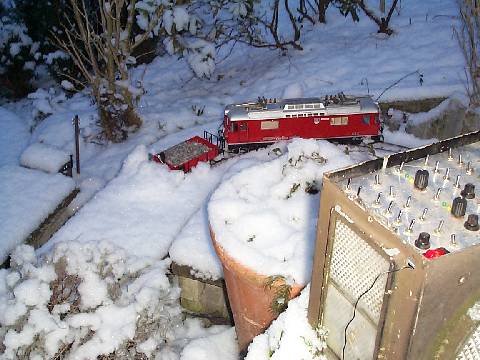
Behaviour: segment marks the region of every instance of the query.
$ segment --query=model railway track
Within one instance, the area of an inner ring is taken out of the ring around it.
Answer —
[[[382,144],[398,148],[398,150],[399,148],[401,152],[402,151],[410,149],[410,148],[405,146],[396,144],[383,141],[377,143]]]
[[[344,145],[347,146],[351,146],[350,151],[355,151],[358,149],[363,152],[368,152],[378,158],[381,158],[388,154],[392,154],[408,150],[411,148],[405,146],[387,142],[381,141],[366,144],[362,143],[357,145]],[[220,165],[227,160],[248,152],[230,152],[226,151],[221,157],[210,161],[211,166],[215,167]]]
[[[349,151],[359,152],[363,152],[368,153],[377,158],[382,158],[385,156],[396,153],[405,151],[411,149],[405,146],[387,142],[379,141],[378,142],[368,143],[367,144],[363,143],[356,145],[352,145],[349,147]]]

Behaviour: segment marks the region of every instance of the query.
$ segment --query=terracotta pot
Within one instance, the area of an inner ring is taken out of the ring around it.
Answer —
[[[275,283],[271,288],[266,289],[265,285],[269,277],[258,273],[240,263],[227,253],[223,248],[215,239],[215,235],[210,226],[210,232],[212,241],[217,254],[221,260],[224,272],[224,277],[227,289],[228,297],[233,315],[238,341],[240,351],[244,351],[252,340],[256,336],[264,331],[278,315],[273,312],[271,308],[271,304],[275,296],[276,287],[280,284]],[[290,299],[296,297],[300,292],[303,287],[294,284],[290,292]]]

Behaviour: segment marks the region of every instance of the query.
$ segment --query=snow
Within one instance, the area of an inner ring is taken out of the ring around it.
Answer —
[[[20,165],[30,168],[44,171],[50,173],[57,173],[66,163],[70,161],[70,154],[55,147],[40,143],[33,143],[22,154],[20,160]]]
[[[46,64],[52,64],[55,59],[68,59],[69,55],[63,51],[59,50],[57,50],[48,54],[44,55],[44,59]]]
[[[467,314],[473,321],[479,321],[480,319],[480,302],[476,302],[472,307],[468,309]]]
[[[261,274],[268,276],[281,275],[304,286],[310,277],[318,213],[319,195],[307,194],[306,189],[313,184],[319,189],[324,172],[351,164],[352,160],[339,148],[325,141],[297,139],[288,144],[288,152],[277,159],[261,165],[251,167],[240,172],[221,184],[211,197],[208,207],[208,216],[216,240],[235,260]]]
[[[62,88],[66,90],[74,90],[74,86],[70,81],[66,80],[62,80],[61,83]]]
[[[414,113],[409,115],[408,118],[407,123],[413,125],[418,125],[430,121],[435,118],[439,117],[449,109],[452,109],[452,107],[458,107],[459,104],[465,107],[465,109],[468,105],[469,99],[457,93],[455,93],[443,101],[436,107],[426,112]]]
[[[189,218],[201,205],[217,181],[215,176],[210,172],[207,164],[199,165],[189,176],[177,171],[171,171],[166,167],[148,161],[148,153],[145,146],[138,146],[126,159],[118,176],[114,179],[78,212],[76,216],[69,220],[65,226],[56,233],[50,242],[50,246],[60,241],[74,240],[82,242],[87,242],[95,239],[100,235],[104,238],[127,250],[132,254],[138,256],[150,256],[160,259],[168,254],[168,250],[173,239],[182,228]]]
[[[14,247],[26,239],[30,233],[38,227],[74,189],[75,185],[72,179],[59,174],[53,175],[34,170],[13,166],[4,166],[0,168],[0,202],[2,206],[0,209],[0,237],[2,240],[0,243],[0,261],[2,264]]]
[[[210,237],[206,207],[201,207],[190,219],[173,242],[169,250],[169,256],[175,262],[180,265],[186,265],[192,268],[192,275],[201,278],[216,280],[223,278],[223,272],[221,263],[215,253]]]
[[[260,96],[273,97],[321,96],[342,91],[348,94],[370,94],[376,97],[399,79],[403,79],[381,96],[381,101],[442,97],[464,90],[464,62],[451,28],[457,25],[455,0],[403,2],[393,16],[391,25],[395,32],[391,37],[378,35],[376,25],[363,16],[358,24],[343,18],[333,6],[328,10],[326,24],[313,27],[305,23],[302,38],[303,51],[282,52],[277,50],[257,49],[238,44],[232,50],[227,46],[217,52],[211,44],[189,42],[183,55],[189,66],[174,57],[158,57],[151,64],[132,67],[132,85],[141,80],[146,91],[138,105],[144,125],[123,144],[110,144],[99,137],[96,111],[86,93],[80,92],[69,98],[59,89],[42,89],[20,101],[0,107],[0,200],[9,200],[0,212],[1,255],[5,254],[38,224],[47,212],[44,206],[58,204],[62,187],[73,189],[73,181],[63,177],[3,165],[18,165],[21,154],[28,144],[39,143],[69,154],[74,152],[72,118],[78,114],[80,119],[81,174],[74,179],[82,191],[70,208],[80,209],[40,252],[22,248],[11,257],[17,271],[0,270],[0,322],[9,355],[20,346],[28,346],[37,334],[46,334],[44,347],[31,352],[31,358],[51,358],[62,342],[82,338],[93,328],[100,330],[84,348],[73,346],[72,353],[95,358],[95,354],[107,351],[131,337],[133,315],[148,307],[161,289],[171,293],[172,322],[163,338],[157,333],[141,341],[136,347],[153,359],[236,358],[234,333],[231,327],[212,327],[206,330],[197,318],[177,322],[177,288],[167,283],[165,257],[192,268],[192,273],[200,278],[217,279],[223,275],[209,239],[207,214],[218,205],[218,220],[231,216],[232,239],[222,244],[248,265],[271,274],[282,274],[302,284],[308,283],[319,196],[304,193],[306,181],[319,180],[324,171],[362,160],[370,155],[355,151],[346,156],[342,148],[325,142],[301,141],[274,145],[285,153],[278,158],[268,149],[229,159],[211,169],[204,163],[189,174],[174,172],[147,161],[147,153],[161,151],[207,129],[214,134],[221,121],[225,104],[253,100]],[[289,303],[289,308],[266,333],[254,339],[248,359],[271,359],[311,358],[321,347],[320,335],[309,328],[305,316],[308,294],[306,289],[300,298]],[[75,306],[87,315],[60,319],[72,309],[69,303],[56,304],[51,312],[45,310],[46,286],[36,287],[38,299],[31,299],[25,289],[52,281],[53,266],[37,265],[39,253],[54,262],[54,255],[68,252],[75,255],[69,257],[69,272],[79,274],[83,281],[77,289],[83,300]],[[115,274],[129,274],[137,279],[122,296],[120,304],[110,297],[111,285],[95,269],[107,252]],[[202,19],[188,18],[183,7],[172,7],[163,25],[194,31]],[[386,141],[411,147],[431,142],[412,137],[401,127],[399,131],[384,131]],[[316,151],[329,161],[324,165],[308,157],[292,166],[287,159]],[[43,177],[70,182],[40,189]],[[240,2],[228,10],[235,16],[244,16],[245,8]],[[28,314],[21,330],[6,329]],[[166,52],[174,54],[173,38],[165,38]],[[211,223],[221,234],[228,226]],[[12,247],[3,249],[13,234]],[[148,1],[141,1],[136,6],[148,7]],[[58,200],[46,199],[47,195],[58,195]],[[13,299],[15,288],[20,300]],[[208,77],[201,81],[192,75]],[[204,107],[202,116],[194,113]]]
[[[196,76],[200,78],[204,77],[209,78],[212,76],[215,69],[215,59],[216,53],[214,44],[200,39],[190,43],[187,51],[187,59],[188,63],[191,67]]]
[[[269,328],[263,333],[255,337],[253,341],[248,348],[248,353],[244,360],[289,360],[293,359],[314,360],[327,360],[322,351],[326,348],[326,341],[325,332],[320,329],[314,330],[308,322],[307,318],[308,296],[310,287],[308,285],[302,292],[299,297],[289,301],[286,311],[273,321]]]
[[[419,147],[425,145],[430,144],[439,140],[437,139],[422,139],[418,138],[411,134],[405,133],[404,129],[404,125],[402,125],[400,131],[391,131],[385,128],[383,132],[384,140],[387,142],[411,148]]]
[[[236,336],[234,328],[231,328],[220,333],[204,337],[198,338],[190,342],[183,350],[181,354],[181,360],[236,360],[238,357],[238,350],[236,344]]]
[[[28,99],[32,99],[32,104],[34,108],[33,114],[36,118],[39,115],[47,115],[51,114],[55,112],[59,104],[65,101],[66,97],[65,93],[61,90],[51,88],[47,90],[40,88],[35,91],[35,92],[28,94]]]
[[[299,98],[303,96],[303,87],[301,83],[293,83],[288,85],[285,89],[283,93],[283,98],[287,99],[290,98]]]
[[[176,31],[180,32],[181,31],[187,29],[188,29],[188,25],[190,18],[190,16],[185,6],[175,6],[173,10],[173,21],[175,24]]]
[[[213,247],[210,236],[208,216],[207,211],[206,200],[203,206],[191,216],[189,220],[173,241],[169,251],[170,258],[179,265],[185,265],[191,267],[191,274],[201,279],[217,280],[223,278],[223,272],[222,267]],[[270,149],[265,149],[228,159],[214,170],[222,174],[217,180],[215,186],[233,176],[243,169],[258,165],[272,159],[272,155]]]
[[[12,269],[0,271],[0,314],[13,314],[8,317],[0,317],[0,336],[5,346],[3,358],[14,359],[28,352],[30,347],[42,358],[53,358],[60,351],[67,352],[71,359],[91,359],[114,352],[121,359],[136,342],[155,341],[152,352],[169,339],[175,339],[172,330],[181,323],[181,310],[178,302],[179,288],[171,285],[166,274],[170,262],[165,260],[152,263],[128,254],[107,242],[97,241],[88,243],[62,243],[42,258],[25,259],[15,254],[29,249],[25,246],[19,247],[12,257],[22,259],[21,263],[12,262]],[[101,291],[93,295],[97,300],[92,304],[92,295],[97,285],[108,291]],[[18,274],[17,282],[6,282],[7,277],[11,274]],[[93,305],[86,308],[81,306],[87,302]],[[91,288],[86,293],[81,286]]]
[[[28,143],[28,140],[30,136],[26,122],[21,118],[12,112],[0,106],[0,147],[1,145],[0,167],[6,165],[14,165],[18,164],[21,153]]]

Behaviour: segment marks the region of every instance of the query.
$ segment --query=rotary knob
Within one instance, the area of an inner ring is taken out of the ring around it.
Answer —
[[[469,214],[467,220],[464,224],[464,226],[467,230],[474,231],[478,231],[480,227],[479,224],[478,219],[478,215],[474,214]]]
[[[420,249],[425,250],[429,249],[430,247],[430,234],[427,232],[421,232],[415,242],[415,246]]]
[[[461,192],[461,195],[467,199],[471,199],[475,198],[475,185],[471,183],[466,183],[468,184],[465,184],[464,188]]]
[[[421,169],[423,170],[418,170],[415,175],[414,182],[414,187],[419,190],[424,190],[428,187],[429,172],[426,170]]]
[[[466,198],[459,197],[457,197],[453,200],[451,208],[451,213],[454,217],[459,218],[465,217],[464,216],[466,212],[467,202]]]

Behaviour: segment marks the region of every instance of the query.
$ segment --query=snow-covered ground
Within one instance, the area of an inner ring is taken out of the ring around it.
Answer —
[[[4,262],[12,250],[29,236],[56,208],[75,188],[74,180],[59,174],[49,174],[16,166],[7,166],[0,167],[0,201],[1,205],[0,211],[0,263]]]
[[[307,312],[309,289],[308,285],[297,298],[289,302],[287,310],[279,316],[263,334],[257,336],[250,345],[245,360],[288,360],[293,359],[316,360],[326,360],[322,353],[326,346],[326,337],[327,333],[322,329],[314,330],[309,324],[307,318]]]
[[[274,97],[315,96],[338,92],[379,95],[397,80],[405,78],[381,96],[381,100],[429,98],[447,96],[463,89],[464,62],[451,29],[456,23],[456,4],[454,0],[432,0],[428,1],[402,1],[399,13],[394,14],[391,25],[397,31],[390,37],[378,35],[374,24],[362,16],[358,24],[342,17],[333,7],[328,13],[328,25],[317,26],[305,34],[302,51],[291,51],[286,54],[264,49],[252,49],[238,44],[224,60],[228,48],[219,54],[216,72],[210,80],[197,80],[185,64],[172,57],[158,57],[150,65],[141,65],[136,71],[137,75],[144,73],[144,82],[147,93],[141,98],[139,111],[144,121],[142,128],[122,144],[104,144],[99,140],[94,108],[86,95],[81,93],[67,99],[56,91],[42,93],[15,103],[8,103],[0,108],[0,191],[8,187],[8,181],[20,182],[22,175],[10,165],[18,165],[22,153],[29,145],[39,143],[65,153],[73,153],[74,144],[72,118],[78,114],[81,120],[81,174],[73,179],[82,192],[71,208],[81,208],[38,254],[50,258],[56,253],[75,248],[77,254],[105,240],[123,256],[128,264],[139,257],[144,260],[142,271],[147,274],[155,270],[160,278],[165,256],[178,263],[192,266],[196,275],[217,280],[223,274],[209,241],[206,204],[216,188],[231,184],[253,187],[258,193],[279,186],[288,191],[291,181],[283,184],[272,176],[283,161],[267,149],[234,158],[212,168],[202,165],[185,175],[147,161],[147,152],[157,152],[195,135],[201,135],[204,129],[215,132],[221,121],[225,104],[238,101],[255,100],[257,96]],[[160,359],[236,359],[236,348],[233,329],[225,327],[205,329],[195,320],[177,323],[166,344],[156,338],[142,343],[142,350]],[[272,358],[287,359],[292,349],[301,346],[302,335],[309,343],[301,351],[305,353],[320,347],[304,321],[297,333],[277,338],[292,316],[303,320],[308,294],[305,290],[300,300],[291,303],[287,312],[267,333],[254,341],[249,359],[264,359],[266,350],[273,353]],[[35,281],[44,284],[55,276],[45,277],[26,263],[28,270],[1,271],[3,306],[0,310],[0,324],[6,325],[7,307],[11,306],[14,314],[45,314],[45,302],[31,304],[28,291]],[[116,305],[104,294],[97,316],[67,321],[60,318],[61,309],[49,323],[53,331],[65,321],[79,334],[106,326],[105,335],[115,324],[106,322],[103,314],[136,306],[137,313],[146,308],[140,299],[126,296],[124,304]],[[411,146],[422,142],[402,131],[385,133],[388,142]],[[40,331],[33,317],[25,337],[11,333],[11,349]],[[329,168],[364,159],[365,153],[353,152],[327,164]],[[8,212],[21,212],[20,220],[37,207],[31,202],[26,210],[16,202],[8,202]],[[299,214],[298,218],[309,225],[298,234],[297,243],[312,237],[312,220]],[[265,202],[265,216],[282,213],[283,202]],[[344,147],[319,144],[319,150],[327,149],[328,155],[344,152]],[[302,283],[307,283],[309,269],[290,273]],[[96,342],[93,351],[108,351],[110,344],[93,337]],[[298,207],[303,213],[314,206],[312,198],[308,198]],[[40,110],[47,112],[47,117],[37,125],[32,117]],[[176,291],[158,283],[147,299],[158,291]],[[95,284],[95,276],[83,272],[86,284]],[[133,332],[130,322],[121,336],[129,337]],[[9,222],[1,228],[18,225],[1,216],[0,220]],[[26,199],[32,199],[45,190],[37,189]],[[32,179],[25,187],[34,189],[36,180]],[[43,200],[42,205],[52,206],[54,200]],[[195,110],[204,107],[204,113],[198,117]],[[37,267],[47,266],[32,258]],[[255,199],[257,209],[264,197]],[[0,202],[4,204],[5,195],[0,192]],[[10,196],[24,190],[12,189]],[[243,175],[247,181],[237,183]],[[57,343],[50,343],[53,352]]]

